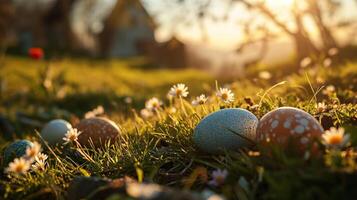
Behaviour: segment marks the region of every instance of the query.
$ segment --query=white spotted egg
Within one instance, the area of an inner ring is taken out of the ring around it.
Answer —
[[[257,139],[258,141],[278,143],[281,144],[286,144],[293,135],[298,141],[300,146],[304,146],[308,144],[311,139],[319,137],[323,134],[323,129],[317,120],[312,116],[308,113],[300,109],[295,108],[291,107],[282,107],[269,112],[262,117],[259,123],[257,130]]]

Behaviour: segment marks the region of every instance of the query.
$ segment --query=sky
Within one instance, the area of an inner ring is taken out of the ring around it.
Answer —
[[[199,0],[195,0],[185,1],[187,6],[183,9],[179,9],[173,2],[173,6],[165,0],[142,0],[147,9],[155,18],[159,25],[160,25],[156,31],[156,39],[159,41],[164,41],[175,35],[183,41],[195,44],[203,44],[209,47],[225,50],[235,49],[237,46],[244,38],[243,29],[236,25],[240,19],[248,20],[258,15],[251,15],[243,6],[231,6],[227,16],[227,20],[222,21],[205,20],[203,23],[206,31],[202,32],[200,28],[200,24],[192,20],[190,20],[186,23],[180,23],[178,24],[175,22],[183,20],[179,17],[183,15],[190,19],[194,19],[193,15],[194,11],[198,4]],[[294,0],[266,0],[267,5],[273,9],[282,19],[288,22],[289,16],[289,10]],[[357,19],[357,6],[355,0],[342,0],[344,6],[340,10],[337,16],[344,19]],[[224,0],[213,0],[213,5],[210,10],[215,16],[222,17],[222,13],[226,13],[227,5]],[[313,24],[307,18],[306,21],[307,28],[313,36],[317,37],[317,33]]]

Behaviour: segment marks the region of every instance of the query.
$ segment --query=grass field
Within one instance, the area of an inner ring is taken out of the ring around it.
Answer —
[[[250,69],[247,80],[222,80],[204,72],[193,70],[182,70],[178,71],[166,69],[149,70],[144,68],[145,61],[138,59],[122,61],[113,61],[74,59],[57,60],[50,63],[11,56],[2,60],[0,67],[1,90],[0,95],[0,114],[8,119],[14,127],[16,134],[7,135],[3,134],[0,141],[2,149],[16,139],[27,139],[42,142],[35,132],[41,130],[42,125],[54,118],[63,118],[74,124],[84,117],[85,113],[100,105],[104,107],[104,115],[116,122],[121,128],[120,140],[99,149],[84,148],[71,144],[57,147],[42,145],[43,150],[48,156],[46,167],[43,171],[33,171],[17,176],[5,173],[3,165],[0,171],[1,181],[0,193],[3,198],[18,199],[70,199],[74,189],[69,185],[76,176],[93,177],[103,177],[117,180],[99,190],[80,188],[88,199],[133,199],[141,197],[145,199],[209,199],[202,197],[215,193],[227,199],[349,199],[357,195],[355,188],[357,165],[357,63],[349,62],[327,68],[319,65],[303,69],[298,73],[281,74],[280,68],[269,68],[272,78],[268,79],[261,78]],[[305,156],[291,146],[285,148],[279,145],[257,146],[237,152],[226,152],[221,155],[211,155],[199,151],[192,140],[193,130],[203,117],[222,108],[245,108],[260,118],[269,111],[281,106],[291,106],[305,110],[317,119],[325,130],[335,127],[342,127],[350,137],[348,144],[340,148],[330,149],[323,144],[322,139],[318,141],[318,153],[313,156]],[[177,83],[183,83],[188,86],[189,96],[185,98],[169,100],[166,97],[170,87]],[[141,116],[140,112],[145,106],[145,101],[153,97],[158,97],[163,101],[163,105],[148,116]],[[230,88],[235,95],[234,102],[227,104],[220,101],[216,94],[219,87]],[[218,169],[226,169],[229,175],[217,186],[210,185],[209,181],[213,179],[212,172]],[[200,94],[206,94],[211,100],[205,104],[198,106],[191,105],[191,101]],[[322,102],[326,103],[324,108],[316,106]],[[139,186],[135,181],[147,183]]]

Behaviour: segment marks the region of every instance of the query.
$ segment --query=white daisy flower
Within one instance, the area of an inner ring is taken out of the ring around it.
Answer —
[[[322,113],[323,112],[327,109],[327,105],[323,102],[322,103],[320,102],[315,106],[318,113]]]
[[[226,169],[222,170],[221,169],[217,169],[212,172],[212,180],[211,180],[207,183],[212,186],[219,186],[223,184],[228,174],[228,171]]]
[[[332,85],[328,85],[322,92],[323,94],[328,95],[329,95],[335,92],[335,87]]]
[[[39,152],[35,158],[36,162],[37,160],[42,161],[46,161],[48,157],[46,154],[40,152],[40,154]]]
[[[124,102],[128,104],[131,104],[133,100],[132,99],[132,98],[128,96],[129,97],[125,97]]]
[[[310,57],[305,57],[305,58],[301,60],[300,65],[301,68],[305,68],[309,66],[310,64],[311,66],[312,60]]]
[[[262,71],[260,72],[259,73],[259,78],[266,80],[268,80],[272,78],[272,76],[270,72],[266,71]]]
[[[25,158],[28,159],[32,160],[35,159],[36,156],[40,153],[41,149],[41,145],[37,142],[33,142],[33,145],[29,147],[26,149],[26,153]]]
[[[104,109],[103,106],[100,105],[98,106],[94,109],[93,110],[86,113],[85,114],[84,118],[91,118],[95,117],[104,113]]]
[[[153,112],[149,111],[151,110],[146,109],[142,109],[140,112],[141,117],[145,119],[147,119],[153,116]]]
[[[325,146],[329,148],[341,148],[345,146],[346,146],[350,139],[350,138],[349,134],[345,134],[345,132],[343,128],[341,128],[335,129],[337,128],[333,127],[329,130],[325,131],[325,132],[322,136],[322,141]]]
[[[162,191],[163,190],[159,185],[155,184],[145,184],[133,182],[127,184],[126,191],[128,195],[134,198],[143,199],[152,199],[157,198]]]
[[[217,91],[217,96],[225,103],[230,103],[234,101],[234,93],[232,93],[232,91],[226,88],[220,88],[218,92]]]
[[[145,102],[145,106],[147,110],[154,111],[158,110],[161,106],[163,104],[162,101],[155,97],[154,97],[150,99]]]
[[[202,105],[206,103],[208,99],[203,93],[202,95],[201,95],[197,97],[196,98],[196,99],[192,101],[192,105],[196,106],[198,105]]]
[[[172,114],[176,113],[177,111],[178,110],[174,107],[170,107],[168,110],[169,113]]]
[[[75,128],[70,128],[72,129],[68,130],[63,139],[66,142],[63,144],[66,144],[70,142],[76,142],[78,140],[78,136],[82,133]]]
[[[325,67],[330,67],[332,63],[332,62],[331,58],[326,58],[325,60],[324,58],[323,65]]]
[[[334,56],[338,54],[339,52],[338,48],[331,48],[330,50],[329,48],[328,55],[330,56]]]
[[[36,160],[36,162],[31,166],[34,171],[44,171],[46,167],[46,163],[45,160]]]
[[[175,85],[172,87],[171,88],[169,92],[169,95],[173,97],[187,97],[188,93],[189,95],[188,88],[185,84],[180,83],[180,84]]]
[[[21,157],[22,158],[15,158],[13,162],[10,162],[8,166],[5,170],[6,173],[24,174],[30,169],[31,162],[30,161],[25,159]]]

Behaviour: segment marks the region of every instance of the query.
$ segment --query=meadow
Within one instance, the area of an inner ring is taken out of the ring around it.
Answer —
[[[357,62],[347,61],[326,67],[319,63],[292,72],[287,71],[284,63],[272,66],[261,65],[247,69],[246,79],[222,79],[211,74],[193,69],[176,70],[170,69],[146,69],[146,61],[140,58],[128,60],[104,60],[66,59],[47,61],[35,61],[28,58],[9,56],[2,59],[0,65],[0,115],[13,126],[13,132],[9,133],[4,132],[0,140],[1,150],[16,139],[28,139],[42,144],[42,152],[48,155],[44,170],[31,170],[27,173],[19,175],[6,173],[3,162],[0,171],[0,193],[2,198],[17,199],[75,199],[79,197],[89,199],[349,199],[357,195],[355,180],[357,168]],[[337,148],[330,148],[321,137],[316,141],[318,145],[316,154],[297,151],[293,144],[286,147],[272,143],[266,146],[257,144],[250,148],[237,151],[226,151],[219,155],[208,154],[200,151],[193,142],[192,137],[196,125],[208,114],[224,108],[244,108],[260,118],[269,111],[282,106],[289,106],[299,108],[311,114],[327,131],[333,127],[343,128],[344,134],[349,136],[349,140]],[[116,122],[120,127],[120,139],[106,144],[100,148],[85,148],[72,143],[54,146],[44,144],[39,134],[42,126],[50,120],[60,118],[75,124],[88,114],[104,116]],[[180,82],[187,86],[189,95],[178,98],[167,97],[170,88]],[[234,95],[234,100],[228,103],[223,101],[217,93],[220,88],[228,88]],[[154,110],[147,110],[147,101],[154,97],[163,102]],[[204,93],[209,99],[201,104],[192,102],[195,98]],[[256,73],[268,69],[269,76]],[[217,178],[216,173],[224,174]],[[100,111],[94,111],[99,105]]]

